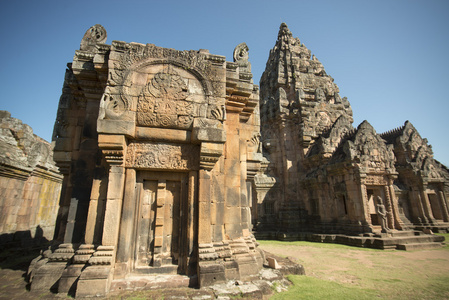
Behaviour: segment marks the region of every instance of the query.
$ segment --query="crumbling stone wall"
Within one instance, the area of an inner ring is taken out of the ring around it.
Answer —
[[[9,112],[0,111],[0,212],[0,245],[5,246],[28,246],[53,239],[56,217],[58,212],[62,178],[53,160],[51,145],[44,140],[33,134],[31,127],[12,117]]]

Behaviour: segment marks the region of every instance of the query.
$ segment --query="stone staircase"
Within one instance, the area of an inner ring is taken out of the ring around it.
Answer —
[[[379,246],[374,248],[386,249],[409,250],[433,249],[442,247],[445,240],[443,236],[436,235],[430,234],[426,234],[421,231],[393,231],[389,233],[381,233],[374,236],[375,240],[373,245]]]
[[[427,234],[421,231],[416,231],[412,230],[406,231],[392,231],[388,233],[380,233],[380,226],[378,231],[374,227],[374,233],[366,234],[363,236],[353,236],[338,234],[295,233],[293,232],[280,234],[280,233],[274,233],[268,238],[289,241],[298,240],[316,242],[335,243],[358,247],[382,249],[387,250],[410,250],[433,249],[443,247],[445,238],[442,236],[431,234]]]

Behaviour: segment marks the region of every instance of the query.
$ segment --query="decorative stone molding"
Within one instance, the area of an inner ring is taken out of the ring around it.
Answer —
[[[98,246],[96,250],[90,258],[88,262],[91,265],[110,265],[113,263],[113,259],[115,250],[115,246]]]
[[[98,24],[96,24],[88,29],[84,35],[82,41],[81,40],[80,50],[86,51],[90,51],[94,50],[96,45],[99,44],[103,44],[106,42],[107,38],[107,33],[103,26]]]
[[[88,263],[90,258],[91,258],[95,251],[95,247],[94,245],[82,244],[77,250],[73,258],[72,262],[75,264],[84,264]]]
[[[216,260],[219,256],[216,252],[213,244],[199,244],[198,247],[199,260],[201,261]]]
[[[211,171],[214,167],[217,161],[219,160],[223,153],[223,144],[218,143],[214,143],[204,142],[202,144],[201,142],[200,159],[200,168],[209,171]]]
[[[60,244],[59,246],[54,252],[54,253],[49,256],[49,261],[52,262],[61,262],[65,261],[67,262],[71,260],[75,253],[75,249],[73,244],[70,243]]]

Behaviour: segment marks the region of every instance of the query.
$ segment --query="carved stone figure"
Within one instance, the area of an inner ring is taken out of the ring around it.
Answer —
[[[378,216],[381,227],[382,234],[383,233],[387,233],[389,230],[387,222],[387,213],[388,213],[385,208],[385,206],[381,197],[379,195],[377,198],[376,212]]]

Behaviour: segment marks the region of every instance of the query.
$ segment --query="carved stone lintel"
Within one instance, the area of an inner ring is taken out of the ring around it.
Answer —
[[[130,144],[127,149],[126,166],[129,167],[140,168],[163,169],[187,170],[198,169],[199,164],[198,159],[200,150],[198,145],[165,143],[155,144],[135,142]]]

